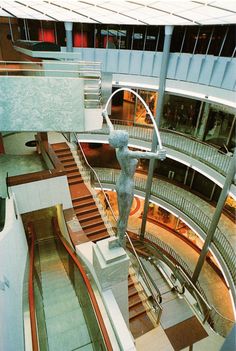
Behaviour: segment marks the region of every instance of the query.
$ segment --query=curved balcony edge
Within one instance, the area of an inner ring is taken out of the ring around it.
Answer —
[[[227,243],[232,249],[229,255],[227,255],[227,252],[222,252],[222,248],[224,251],[224,245],[218,243],[218,238],[213,241],[211,245],[212,252],[213,252],[221,267],[225,278],[231,291],[233,300],[236,306],[236,287],[235,262],[236,256],[234,252],[233,254],[233,249],[228,241],[224,236],[222,232],[219,234],[222,235]],[[203,241],[204,241],[206,237],[207,227],[205,223],[197,223],[196,219],[190,218],[188,214],[184,209],[180,210],[177,206],[174,206],[172,202],[167,201],[167,199],[162,199],[155,194],[151,194],[151,200],[157,204],[165,208],[181,219],[200,236]],[[96,170],[99,176],[101,182],[104,188],[114,190],[115,181],[116,176],[112,175],[111,169],[108,173],[106,178],[103,171],[103,177],[100,177],[99,173],[100,172]],[[135,184],[135,194],[143,198],[145,197],[145,189],[142,189]],[[96,186],[99,188],[99,185]]]
[[[164,132],[162,130],[161,135],[163,144],[167,151],[167,157],[186,165],[200,173],[222,188],[225,180],[230,160],[229,156],[218,154],[218,151],[212,147],[194,140],[194,141],[182,135],[178,135],[179,141],[179,145],[174,145],[174,141],[167,144],[167,139],[166,135],[170,133]],[[148,134],[145,138],[141,132],[134,135],[130,132],[130,127],[126,128],[130,134],[129,146],[145,150],[150,150],[151,146],[151,138]],[[80,142],[88,142],[108,143],[108,134],[105,134],[105,129],[92,132],[80,133],[78,136]],[[236,184],[231,184],[230,192],[236,199]],[[201,147],[198,146],[204,145],[203,156],[199,155],[201,152]],[[124,125],[122,125],[121,128],[124,129]]]

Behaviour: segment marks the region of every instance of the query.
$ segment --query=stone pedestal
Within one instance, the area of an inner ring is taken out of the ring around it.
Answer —
[[[98,281],[102,290],[111,289],[115,298],[120,309],[127,326],[129,325],[128,300],[128,278],[129,258],[125,251],[118,243],[118,238],[107,238],[109,239],[102,240],[96,243],[93,247],[93,266],[97,276]]]

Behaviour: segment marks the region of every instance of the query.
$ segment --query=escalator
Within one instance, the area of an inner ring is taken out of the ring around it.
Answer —
[[[33,351],[68,351],[77,350],[86,351],[99,350],[103,351],[112,349],[100,312],[95,300],[91,286],[80,262],[70,246],[61,235],[57,221],[50,211],[45,211],[46,216],[36,218],[36,214],[30,217],[36,220],[27,223],[27,217],[23,219],[28,235],[28,239],[31,248],[30,253],[30,266],[29,283],[32,285],[29,289],[29,302],[31,310],[31,322]]]

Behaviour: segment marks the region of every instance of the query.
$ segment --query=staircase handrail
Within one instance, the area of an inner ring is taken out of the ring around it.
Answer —
[[[10,199],[9,190],[9,176],[7,171],[6,176],[6,180],[5,178],[6,184],[7,195],[8,199]]]
[[[150,280],[147,275],[140,260],[131,240],[127,232],[126,231],[126,236],[131,246],[138,263],[138,264],[143,276],[143,278],[151,294],[156,306],[153,307],[159,306],[158,307],[162,312],[162,307],[160,304],[161,298],[161,294],[158,288],[157,294],[154,293],[150,283]],[[110,204],[109,199],[106,194],[101,183],[99,178],[96,172],[93,168],[89,163],[83,150],[81,146],[78,138],[76,134],[74,134],[76,137],[77,143],[81,151],[85,161],[91,171],[92,171],[96,178],[102,191],[103,195],[104,195],[110,209],[113,217],[116,222],[117,222],[117,217],[116,217],[111,205]]]
[[[144,280],[153,298],[156,305],[162,310],[162,306],[160,305],[162,298],[161,300],[161,295],[160,291],[157,287],[156,285],[150,277],[149,278],[142,263],[135,249],[131,239],[127,232],[126,231],[126,236],[131,246],[133,252],[138,263],[140,270],[141,268],[142,277],[144,277]],[[157,294],[156,295],[152,288],[151,285],[153,285],[155,289],[157,292]],[[151,282],[152,283],[150,285],[150,280]]]
[[[98,321],[100,328],[106,347],[108,351],[112,351],[113,349],[103,318],[100,310],[94,293],[91,284],[81,263],[80,263],[76,254],[66,240],[62,235],[59,227],[57,219],[54,216],[52,219],[53,230],[56,236],[57,236],[67,252],[72,259],[74,263],[77,267],[80,272],[86,286],[89,295],[91,300],[92,305]]]
[[[39,346],[37,330],[37,325],[35,311],[36,311],[34,293],[34,262],[35,240],[35,231],[34,226],[32,222],[30,222],[27,227],[27,231],[29,235],[30,241],[31,239],[30,249],[29,260],[28,291],[29,307],[30,317],[31,333],[32,343],[32,347],[33,351],[39,351]]]

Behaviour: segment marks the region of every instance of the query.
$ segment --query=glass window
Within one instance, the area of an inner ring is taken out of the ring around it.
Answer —
[[[156,51],[162,52],[163,51],[164,41],[164,26],[161,26],[160,28],[159,26],[157,41]]]
[[[228,26],[215,26],[212,38],[209,49],[208,54],[218,56],[220,52],[224,39],[226,31],[228,30],[227,27]],[[226,46],[229,44],[228,42]]]
[[[194,27],[190,26],[191,27],[187,27],[185,39],[183,47],[183,52],[188,53],[193,53],[194,49],[198,34],[198,27]]]
[[[181,50],[181,49],[185,34],[185,27],[174,27],[174,28],[171,41],[170,52],[180,52]]]
[[[211,26],[203,26],[200,30],[196,47],[195,54],[205,54],[207,51],[208,46],[210,41],[211,41],[213,36],[211,32],[215,29]]]
[[[28,24],[29,32],[30,36],[30,40],[35,41],[39,40],[39,32],[41,28],[41,26],[40,21],[34,20],[27,19],[29,20],[27,20]]]
[[[234,25],[230,25],[228,28],[227,36],[224,44],[221,51],[220,56],[230,57],[233,55],[235,58],[235,54],[236,36],[236,26]]]
[[[147,27],[147,32],[145,44],[145,50],[148,51],[155,51],[156,49],[157,39],[158,31],[158,27],[150,26],[151,27]]]
[[[144,45],[144,41],[146,29],[146,27],[142,26],[135,26],[133,31],[132,38],[132,49],[135,50],[143,50]]]

